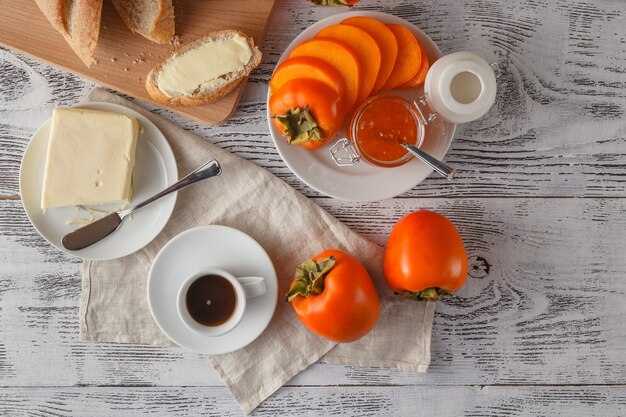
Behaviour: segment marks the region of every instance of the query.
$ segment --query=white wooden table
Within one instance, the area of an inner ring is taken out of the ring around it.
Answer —
[[[504,65],[497,102],[487,117],[459,128],[446,160],[461,171],[452,183],[432,175],[415,189],[395,199],[367,204],[336,201],[314,192],[290,173],[272,145],[264,114],[267,83],[279,55],[295,35],[314,22],[339,10],[315,8],[303,0],[279,0],[264,42],[264,61],[252,76],[238,111],[229,123],[219,127],[204,126],[154,107],[153,111],[276,174],[357,231],[383,246],[396,218],[418,208],[434,209],[452,218],[462,233],[472,260],[471,277],[457,297],[437,305],[432,344],[432,364],[427,374],[317,364],[300,374],[258,408],[254,415],[517,415],[626,416],[626,2],[615,0],[576,1],[560,0],[362,0],[363,8],[387,11],[417,24],[446,52],[468,49]],[[18,185],[19,163],[30,137],[57,105],[72,105],[85,97],[95,84],[10,51],[0,49],[0,415],[134,415],[240,415],[241,411],[208,363],[199,355],[180,350],[133,345],[81,343],[78,339],[79,260],[53,249],[32,228],[21,206]]]

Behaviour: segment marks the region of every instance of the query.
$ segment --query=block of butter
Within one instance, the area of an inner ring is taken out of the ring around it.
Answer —
[[[139,126],[137,119],[122,114],[100,111],[81,109],[56,108],[53,113],[45,167],[41,203],[41,209],[67,206],[130,202],[132,190],[132,177]]]

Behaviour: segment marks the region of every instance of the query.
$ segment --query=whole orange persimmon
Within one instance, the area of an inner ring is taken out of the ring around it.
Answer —
[[[443,215],[427,210],[421,210],[409,214],[401,218],[394,227],[388,240],[384,258],[384,273],[386,282],[390,288],[408,298],[420,300],[436,300],[446,296],[462,287],[465,282],[468,271],[468,258],[461,237],[453,223]]]
[[[380,313],[380,304],[378,294],[366,269],[349,253],[336,249],[330,249],[322,252],[298,266],[287,297],[298,317],[307,328],[318,335],[335,342],[350,342],[360,339],[374,328]]]
[[[323,146],[332,140],[340,128],[345,114],[342,99],[335,90],[320,81],[313,79],[294,79],[287,82],[271,95],[268,104],[275,126],[283,133],[290,144],[299,145],[308,149],[315,149]]]

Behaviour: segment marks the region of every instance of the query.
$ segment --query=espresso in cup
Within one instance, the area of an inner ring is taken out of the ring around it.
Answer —
[[[220,336],[229,332],[235,328],[243,318],[248,299],[266,294],[265,278],[252,276],[242,277],[236,277],[231,273],[219,267],[206,267],[187,277],[183,282],[178,292],[177,301],[177,309],[181,320],[188,329],[207,336]]]
[[[214,274],[201,276],[190,285],[187,291],[186,298],[186,303],[187,309],[191,317],[197,322],[206,326],[215,326],[222,325],[230,319],[236,310],[237,304],[237,293],[230,281],[222,276]]]

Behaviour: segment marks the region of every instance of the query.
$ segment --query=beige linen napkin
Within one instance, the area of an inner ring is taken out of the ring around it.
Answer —
[[[267,171],[204,140],[121,98],[102,89],[94,89],[87,101],[111,102],[127,106],[141,113],[155,123],[168,139],[176,157],[180,174],[185,174],[211,158],[219,160],[223,169],[222,175],[186,189],[179,194],[172,217],[162,232],[146,248],[116,261],[84,261],[80,314],[80,339],[90,341],[173,345],[154,323],[146,300],[146,282],[151,262],[166,242],[181,232],[199,225],[219,224],[234,227],[250,235],[262,245],[273,261],[279,279],[279,301],[274,317],[265,332],[256,340],[244,348],[228,354],[207,356],[246,414],[298,373],[321,358],[326,362],[360,366],[393,367],[411,371],[425,372],[430,361],[430,336],[434,303],[401,301],[385,287],[382,275],[383,249],[351,230],[314,203]],[[382,302],[381,316],[375,330],[357,342],[337,345],[315,335],[305,328],[282,297],[287,291],[297,264],[324,249],[334,247],[348,251],[363,263],[376,283]]]

